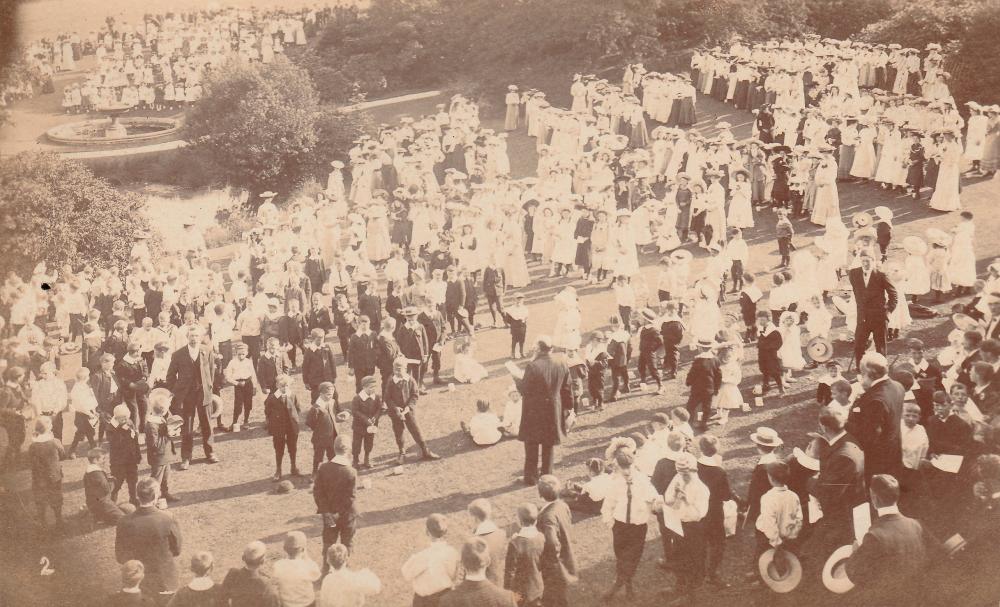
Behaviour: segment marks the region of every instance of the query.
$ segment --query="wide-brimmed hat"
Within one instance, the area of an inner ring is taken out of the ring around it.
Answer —
[[[950,236],[942,230],[937,228],[928,228],[925,233],[929,241],[933,244],[941,246],[948,246],[951,240]]]
[[[846,562],[851,556],[854,550],[852,545],[844,545],[834,551],[827,560],[823,568],[822,575],[822,580],[825,587],[832,592],[839,594],[845,594],[854,588],[854,583],[847,577],[845,567]]]
[[[922,256],[926,254],[927,250],[927,244],[920,238],[916,236],[908,236],[903,239],[902,245],[904,249],[908,254],[913,255]]]
[[[809,455],[801,449],[797,447],[795,447],[792,452],[793,456],[798,463],[798,464],[807,469],[815,472],[820,470],[820,463],[818,459]]]
[[[671,259],[676,262],[682,262],[686,263],[690,262],[693,258],[693,254],[689,251],[685,249],[678,249],[673,251],[670,255]]]
[[[644,308],[646,309],[641,310],[641,315],[643,319],[648,322],[652,322],[657,318],[657,314],[652,310],[648,308]]]
[[[807,345],[807,352],[811,359],[818,363],[823,363],[829,361],[833,355],[833,347],[828,338],[818,336],[811,339]]]
[[[874,213],[877,218],[884,221],[891,221],[894,215],[892,210],[888,207],[884,206],[878,206],[874,208]]]
[[[773,591],[779,593],[787,593],[793,591],[801,582],[804,573],[799,559],[789,551],[781,548],[771,548],[764,552],[758,559],[758,570],[763,581]]]
[[[957,313],[952,315],[952,320],[959,329],[963,331],[971,331],[979,329],[980,327],[979,323],[971,317],[962,313]]]
[[[406,306],[401,311],[402,315],[407,317],[416,316],[419,314],[419,309],[414,306]]]
[[[784,443],[776,431],[768,427],[758,427],[756,431],[750,434],[751,441],[759,445],[769,447],[776,447],[780,446]]]

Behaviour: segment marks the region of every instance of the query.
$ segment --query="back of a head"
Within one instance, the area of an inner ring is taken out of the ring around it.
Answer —
[[[492,510],[490,502],[485,498],[478,498],[469,504],[467,509],[470,515],[471,515],[480,521],[484,521],[490,517]]]
[[[327,562],[332,569],[338,570],[344,567],[347,562],[349,554],[347,547],[342,544],[338,543],[332,545],[328,548],[326,556]]]
[[[898,481],[892,476],[887,474],[877,474],[872,477],[869,486],[870,495],[878,507],[884,507],[894,505],[898,502],[900,494],[900,489]]]
[[[136,487],[136,495],[140,505],[144,506],[153,504],[158,497],[159,482],[152,478],[143,478],[138,483]]]
[[[819,423],[827,432],[834,433],[838,433],[843,429],[844,423],[842,419],[829,407],[822,407],[819,414]]]
[[[536,524],[538,513],[538,507],[530,503],[525,503],[518,507],[517,511],[518,521],[522,527],[529,527]]]
[[[479,537],[472,537],[466,541],[462,548],[461,555],[462,565],[467,572],[479,572],[485,570],[490,563],[491,559],[488,546],[485,540]]]
[[[704,434],[699,437],[699,450],[704,457],[713,457],[719,452],[719,442],[716,436],[709,434]]]
[[[862,358],[860,362],[860,367],[865,375],[871,379],[877,379],[885,376],[888,370],[888,362],[885,356],[877,352],[868,352]]]
[[[263,542],[257,541],[252,541],[245,548],[242,557],[243,562],[248,568],[253,569],[259,568],[263,564],[267,551],[266,546]]]
[[[334,451],[336,455],[344,455],[348,454],[352,446],[344,436],[337,436],[334,441]]]
[[[681,432],[674,430],[668,433],[666,441],[668,447],[674,451],[679,451],[683,449],[685,444],[685,437]]]
[[[554,501],[558,498],[561,488],[561,483],[558,478],[553,475],[542,475],[537,482],[537,487],[539,495],[543,499],[547,501]]]
[[[212,554],[206,551],[197,551],[191,558],[190,568],[195,577],[204,577],[211,571],[213,564],[213,559]]]
[[[788,464],[782,461],[775,461],[768,463],[765,467],[766,471],[772,482],[781,485],[787,485],[789,478],[789,468]]]
[[[439,539],[445,536],[448,530],[448,523],[447,519],[443,514],[435,513],[427,517],[425,525],[427,533],[433,538]]]

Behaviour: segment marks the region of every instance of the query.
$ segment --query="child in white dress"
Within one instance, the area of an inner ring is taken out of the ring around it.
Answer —
[[[805,367],[806,363],[802,354],[801,337],[801,330],[798,324],[798,315],[794,312],[786,311],[781,314],[778,328],[782,338],[782,345],[778,352],[785,374],[783,381],[789,383],[793,382],[792,372],[801,370]]]
[[[717,356],[720,363],[721,379],[721,385],[718,393],[715,398],[714,407],[717,411],[719,416],[719,425],[724,427],[727,422],[731,410],[743,408],[743,398],[739,388],[739,384],[742,378],[741,363],[734,347],[724,347],[717,351]]]

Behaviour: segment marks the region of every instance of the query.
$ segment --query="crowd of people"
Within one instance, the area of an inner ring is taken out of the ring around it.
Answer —
[[[414,605],[565,605],[576,572],[570,509],[600,515],[612,532],[616,569],[607,596],[636,594],[633,582],[653,517],[664,547],[661,565],[674,576],[670,600],[693,601],[705,585],[728,586],[720,571],[726,541],[742,519],[758,543],[747,577],[777,592],[820,585],[869,605],[925,589],[915,578],[959,580],[993,597],[985,572],[1000,502],[1000,379],[1000,263],[977,281],[974,217],[958,203],[959,166],[940,161],[930,206],[957,214],[948,227],[903,239],[904,258],[892,245],[892,210],[880,206],[842,221],[836,182],[854,177],[897,187],[898,176],[878,177],[901,158],[887,138],[851,144],[836,121],[890,123],[918,130],[910,149],[938,145],[923,136],[937,128],[962,129],[956,112],[904,97],[916,82],[932,104],[947,97],[929,57],[923,66],[908,53],[882,63],[876,48],[807,40],[696,53],[691,75],[650,74],[633,64],[619,86],[584,75],[574,78],[571,109],[552,108],[539,92],[508,88],[505,131],[525,130],[539,148],[537,177],[512,180],[505,135],[482,127],[477,105],[460,95],[420,119],[405,118],[355,142],[346,162],[335,161],[322,193],[276,205],[274,192],[263,192],[254,228],[227,267],[211,262],[193,218],[154,255],[147,232],[138,232],[127,270],[37,266],[28,281],[11,274],[0,293],[6,335],[0,409],[6,441],[5,471],[29,463],[39,523],[62,525],[61,461],[87,440],[86,503],[95,518],[117,524],[116,558],[123,564],[123,593],[151,592],[162,605],[357,605],[381,588],[375,573],[346,568],[355,536],[357,475],[371,468],[381,418],[390,417],[398,466],[407,460],[406,433],[426,460],[438,459],[419,428],[418,405],[442,380],[442,353],[451,344],[454,381],[475,384],[488,374],[475,357],[477,336],[490,327],[509,330],[511,387],[501,416],[483,401],[464,427],[478,446],[516,434],[525,446],[524,483],[537,488],[544,505],[523,504],[511,539],[492,521],[489,501],[469,504],[477,531],[459,552],[447,542],[448,518],[434,514],[425,521],[430,545],[412,556],[399,573],[414,588]],[[181,589],[174,559],[181,553],[180,524],[167,508],[192,461],[197,430],[207,463],[219,462],[214,433],[245,433],[260,399],[275,455],[274,481],[301,475],[297,459],[300,428],[311,429],[313,494],[323,521],[322,565],[306,557],[306,537],[290,533],[269,585],[259,580],[264,548],[255,542],[220,587],[211,580],[212,554],[198,551],[191,560],[192,582]],[[731,415],[752,411],[817,367],[818,434],[790,437],[761,426],[749,437],[761,456],[745,496],[731,490],[718,437]],[[662,393],[683,375],[688,404],[651,415],[646,431],[612,439],[604,457],[588,461],[585,483],[555,478],[556,450],[583,411],[604,409],[635,390]],[[725,122],[710,139],[693,131],[696,97],[708,94],[757,110],[755,140],[739,143]],[[947,297],[960,297],[948,346],[936,354],[905,333],[912,319]],[[556,319],[522,367],[529,319],[523,288],[542,279],[558,287]],[[774,233],[781,262],[769,278],[752,272],[745,233],[761,234],[755,214],[770,206],[778,218]],[[584,334],[580,288],[589,283],[613,291],[613,308],[586,311],[608,319],[608,328]],[[831,354],[841,315],[858,375],[853,384]],[[996,112],[988,108],[977,171],[995,171]],[[795,247],[794,219],[806,214],[825,234]],[[59,361],[79,351],[83,364],[70,388],[59,375]],[[782,131],[776,126],[779,107],[809,114]],[[655,286],[639,272],[647,253],[659,260]],[[335,383],[344,366],[355,382],[351,394],[341,396]],[[755,348],[761,379],[751,384],[742,374]],[[984,122],[969,120],[964,155]],[[700,274],[692,269],[694,246],[708,256]],[[890,339],[906,346],[892,362],[884,356]],[[871,86],[891,81],[893,92],[866,96]],[[963,549],[938,559],[944,539]],[[739,314],[723,312],[729,295],[737,295]],[[138,478],[144,447],[150,477]],[[682,343],[697,353],[682,361]]]
[[[67,84],[61,91],[61,105],[68,113],[85,113],[107,108],[162,110],[179,108],[200,98],[203,78],[207,72],[234,54],[246,61],[270,63],[289,46],[306,44],[307,36],[313,35],[331,15],[332,5],[294,10],[282,8],[218,8],[181,13],[147,14],[136,24],[109,18],[101,29],[83,33],[75,31],[34,41],[25,47],[16,65],[7,67],[5,80],[0,83],[0,107],[33,95],[57,93],[53,78],[60,73],[79,70],[86,64],[84,81]]]

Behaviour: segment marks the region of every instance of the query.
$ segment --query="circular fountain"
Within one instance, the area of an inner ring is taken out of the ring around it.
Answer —
[[[161,139],[176,135],[181,127],[180,121],[172,118],[144,117],[122,117],[131,107],[117,105],[97,108],[97,111],[107,117],[62,124],[46,130],[46,137],[53,143],[78,146],[127,144]]]

